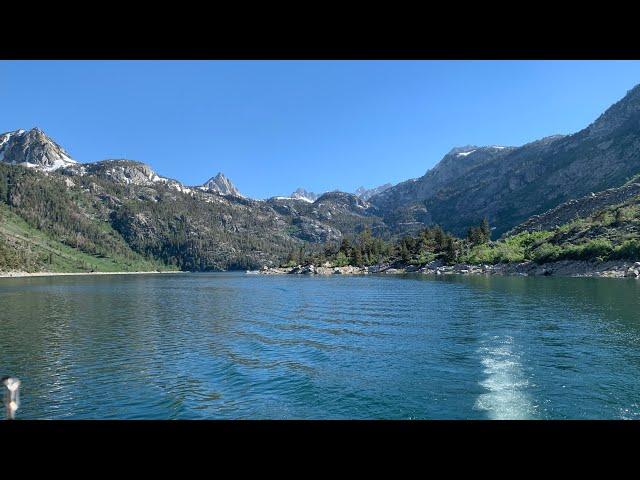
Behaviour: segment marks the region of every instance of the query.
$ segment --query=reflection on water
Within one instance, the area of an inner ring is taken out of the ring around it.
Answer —
[[[640,282],[630,280],[538,278],[387,276],[347,277],[256,276],[239,274],[147,275],[0,279],[0,375],[11,374],[22,379],[22,403],[18,418],[640,418],[640,366]]]

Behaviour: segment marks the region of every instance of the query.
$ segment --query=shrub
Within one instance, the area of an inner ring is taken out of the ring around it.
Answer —
[[[543,263],[566,259],[569,260],[582,260],[603,259],[608,257],[613,251],[613,247],[610,241],[606,239],[594,239],[580,245],[574,245],[572,244],[561,246],[545,243],[539,246],[533,253],[533,260],[539,263]]]
[[[428,263],[432,261],[436,258],[435,254],[431,252],[422,252],[415,258],[410,261],[409,264],[414,265],[423,265]]]
[[[635,261],[640,260],[640,241],[635,239],[631,240],[627,240],[620,245],[614,249],[609,258],[616,259],[626,259]]]
[[[525,252],[524,248],[516,243],[506,242],[502,243],[498,243],[494,248],[494,262],[502,263],[521,262],[525,260]]]
[[[613,250],[611,242],[606,239],[593,239],[581,245],[571,245],[565,248],[559,258],[578,260],[589,260],[597,258],[602,259],[608,256]]]
[[[347,266],[349,264],[349,260],[345,254],[343,253],[345,252],[340,251],[337,255],[335,260],[334,262],[334,266],[339,267]]]
[[[535,249],[532,253],[532,259],[537,263],[543,263],[550,262],[554,261],[558,259],[560,255],[562,250],[559,246],[548,243],[543,243]]]

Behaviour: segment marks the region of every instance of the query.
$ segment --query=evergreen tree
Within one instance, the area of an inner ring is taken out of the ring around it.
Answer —
[[[489,223],[487,217],[485,216],[482,221],[480,225],[480,232],[482,236],[482,243],[486,243],[490,241],[491,237],[491,231]]]
[[[407,262],[410,260],[411,256],[409,249],[407,245],[407,243],[404,238],[400,243],[399,254],[403,262]]]
[[[445,260],[449,263],[454,263],[457,259],[457,252],[455,247],[455,243],[453,237],[447,236],[445,243]]]
[[[348,238],[344,237],[341,242],[340,246],[339,251],[346,255],[348,257],[350,256],[351,252],[351,244]]]

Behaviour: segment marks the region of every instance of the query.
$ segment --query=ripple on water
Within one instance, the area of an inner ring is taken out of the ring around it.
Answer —
[[[269,277],[234,274],[200,274],[179,276],[67,277],[44,279],[0,279],[0,366],[23,380],[21,418],[625,418],[639,418],[640,374],[639,282],[617,282],[604,279],[364,277],[321,278]]]

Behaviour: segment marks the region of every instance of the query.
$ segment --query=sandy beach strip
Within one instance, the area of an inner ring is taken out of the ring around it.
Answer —
[[[182,271],[147,271],[125,272],[32,272],[34,273],[15,271],[13,272],[0,272],[0,278],[10,278],[33,277],[64,276],[102,275],[129,275],[152,274],[172,274],[189,273]]]

